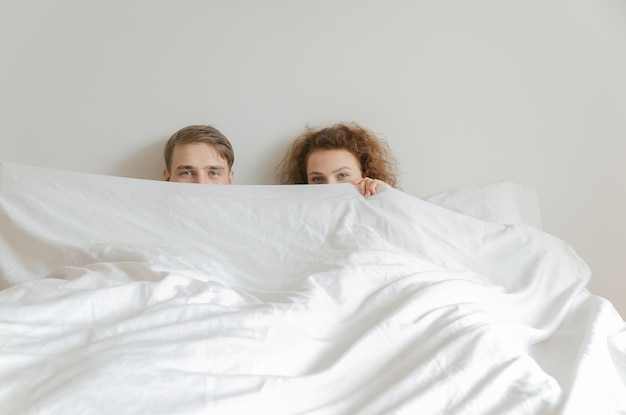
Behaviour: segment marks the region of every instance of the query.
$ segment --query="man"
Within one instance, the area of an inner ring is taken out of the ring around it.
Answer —
[[[211,184],[232,184],[234,172],[232,168],[234,161],[234,151],[228,139],[218,130],[212,126],[200,125],[193,125],[182,128],[172,135],[166,144],[164,150],[165,163],[164,176],[165,181]]]

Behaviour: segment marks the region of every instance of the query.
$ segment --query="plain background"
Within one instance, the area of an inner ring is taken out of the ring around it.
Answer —
[[[318,127],[341,121],[360,123],[388,141],[400,164],[400,187],[419,198],[461,186],[513,181],[537,187],[545,230],[569,243],[593,270],[590,292],[606,297],[626,316],[626,257],[624,235],[626,228],[626,2],[619,0],[475,0],[394,0],[388,1],[358,0],[129,0],[95,1],[73,0],[0,0],[0,160],[94,173],[161,180],[163,167],[162,148],[170,134],[188,124],[213,124],[231,139],[236,152],[235,184],[276,184],[275,168],[293,137],[307,125]]]

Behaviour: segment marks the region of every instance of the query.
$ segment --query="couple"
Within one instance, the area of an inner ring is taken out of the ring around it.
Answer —
[[[350,183],[358,185],[360,191],[366,198],[377,193],[377,188],[381,185],[396,187],[395,162],[386,143],[365,129],[355,124],[338,124],[317,130],[308,128],[296,139],[279,166],[281,184],[323,184]],[[209,184],[232,184],[234,172],[232,168],[234,161],[234,151],[228,139],[218,130],[212,126],[194,125],[185,127],[173,134],[166,144],[164,150],[165,162],[164,177],[166,181],[185,182]]]

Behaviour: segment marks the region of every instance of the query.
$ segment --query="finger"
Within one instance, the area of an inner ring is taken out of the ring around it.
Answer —
[[[377,192],[376,190],[378,185],[378,181],[375,179],[367,178],[367,183],[366,185],[368,196],[376,194]]]
[[[377,188],[379,184],[379,181],[375,179],[374,178],[371,184],[371,194],[373,195],[377,193]]]
[[[359,193],[360,191],[363,196],[367,191],[367,183],[366,181],[362,179],[357,179],[359,180],[355,180],[354,183],[359,186]]]
[[[361,189],[361,193],[365,196],[365,198],[369,197],[369,189],[368,187],[369,181],[367,177],[365,177],[360,180],[362,180],[360,184]]]

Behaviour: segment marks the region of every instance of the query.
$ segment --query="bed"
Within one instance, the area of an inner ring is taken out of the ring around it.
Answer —
[[[585,290],[591,271],[567,243],[542,231],[539,209],[531,187],[509,183],[458,190],[420,199],[387,186],[366,201],[352,185],[306,186],[203,186],[114,177],[6,163],[0,166],[0,413],[15,414],[553,414],[626,413],[626,326],[610,302]]]

